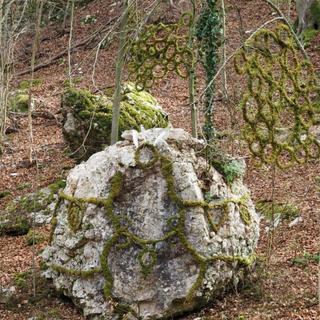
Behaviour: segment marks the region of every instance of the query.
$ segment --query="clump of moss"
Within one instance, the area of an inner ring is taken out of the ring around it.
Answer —
[[[31,226],[29,220],[23,217],[18,216],[8,219],[0,220],[0,236],[5,235],[14,236],[18,236],[22,235],[27,234]]]
[[[245,172],[245,165],[242,161],[235,159],[229,157],[220,150],[218,150],[216,146],[208,145],[204,152],[204,156],[211,165],[222,175],[224,179],[228,184],[232,184],[235,180],[243,176]]]
[[[25,288],[27,286],[27,282],[29,275],[30,277],[30,272],[26,271],[28,272],[20,272],[15,274],[14,277],[14,284],[19,288]]]
[[[35,79],[31,80],[23,80],[19,83],[18,87],[20,88],[18,89],[24,90],[28,89],[32,86],[35,87],[40,85],[44,82],[43,81],[42,79]]]
[[[301,37],[303,41],[305,46],[309,46],[310,44],[315,38],[319,33],[320,31],[315,29],[309,28],[305,30],[302,33]]]
[[[30,229],[27,234],[26,237],[26,244],[29,246],[43,242],[45,239],[44,235],[41,233],[35,232],[34,230]]]
[[[4,191],[0,191],[0,199],[2,199],[12,194],[11,193],[11,192],[6,190]]]
[[[299,210],[294,204],[288,203],[272,203],[271,201],[265,200],[261,200],[256,203],[256,207],[257,211],[258,211],[269,220],[271,220],[272,218],[276,218],[272,215],[279,216],[284,220],[292,220],[299,216]]]
[[[53,183],[48,186],[48,187],[51,191],[52,193],[57,194],[60,189],[64,189],[66,186],[66,180],[62,179],[60,179]]]
[[[24,90],[19,90],[14,93],[13,93],[9,99],[9,108],[11,111],[18,112],[27,112],[29,108],[29,94]]]
[[[64,93],[62,99],[62,107],[64,118],[64,129],[63,131],[65,139],[74,153],[73,156],[79,159],[86,159],[92,154],[101,150],[105,146],[110,144],[110,138],[112,122],[112,97],[105,95],[92,95],[89,91],[72,88],[68,88]],[[123,95],[121,103],[119,126],[120,133],[126,130],[130,129],[141,130],[141,125],[146,129],[157,127],[166,127],[168,124],[167,114],[160,110],[155,99],[148,93],[144,91],[137,91],[134,85],[128,84],[123,87]],[[72,114],[72,128],[68,127],[68,118]],[[85,147],[81,148],[84,140]]]
[[[310,263],[320,263],[320,252],[314,253],[316,254],[310,254],[312,253],[305,252],[302,256],[298,256],[292,259],[292,263],[296,265],[304,266]]]

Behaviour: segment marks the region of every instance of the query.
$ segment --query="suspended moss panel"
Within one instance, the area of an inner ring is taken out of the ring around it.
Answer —
[[[243,132],[243,136],[246,141],[253,156],[262,164],[273,164],[281,168],[285,168],[304,163],[309,160],[316,159],[320,157],[320,144],[312,129],[317,123],[319,118],[319,108],[317,100],[320,92],[318,79],[310,62],[305,60],[298,51],[296,45],[287,26],[281,25],[274,31],[263,29],[258,32],[253,38],[246,42],[244,47],[237,54],[235,60],[235,68],[237,72],[247,78],[247,89],[244,93],[241,104],[245,126]]]

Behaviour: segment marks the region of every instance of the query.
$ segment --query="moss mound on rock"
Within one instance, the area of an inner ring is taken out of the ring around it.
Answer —
[[[33,193],[18,197],[9,202],[5,208],[0,213],[0,236],[6,235],[10,236],[14,236],[27,234],[32,224],[38,226],[50,223],[57,199],[58,199],[58,192],[65,187],[65,180],[59,180],[54,183]]]
[[[62,107],[64,118],[64,126],[63,131],[65,139],[73,152],[72,156],[78,159],[85,159],[94,153],[100,151],[106,146],[110,144],[110,139],[112,120],[112,97],[107,95],[94,95],[87,91],[74,88],[68,88],[64,93],[62,99]],[[121,104],[119,127],[120,135],[124,131],[130,129],[140,130],[141,126],[147,129],[158,127],[163,128],[168,125],[168,115],[157,105],[157,101],[148,93],[144,91],[137,91],[134,85],[130,84],[126,84],[123,89],[123,96]]]
[[[25,90],[17,90],[16,92],[12,93],[10,97],[9,98],[9,108],[11,111],[18,112],[27,112],[29,108],[29,95],[27,91]]]

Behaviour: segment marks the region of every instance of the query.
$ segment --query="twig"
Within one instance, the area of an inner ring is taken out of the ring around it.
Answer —
[[[237,52],[245,46],[245,43],[239,47],[229,56],[218,70],[213,78],[199,96],[198,101],[203,97],[207,90],[209,90],[209,89],[220,74],[224,69],[229,62],[237,53]],[[250,36],[247,40],[250,40],[256,33],[269,24],[274,22],[275,21],[279,20],[283,20],[283,17],[276,17],[266,22],[256,29]]]
[[[296,34],[290,22],[283,13],[279,7],[274,4],[271,0],[263,0],[272,7],[283,19],[289,28],[291,33],[299,47],[303,53],[305,59],[309,60],[308,54],[306,52],[303,45]]]
[[[77,48],[87,44],[88,43],[94,39],[99,33],[103,32],[107,29],[105,25],[104,25],[99,28],[99,29],[95,31],[90,35],[72,46],[71,51],[73,51]],[[66,55],[68,53],[68,49],[65,49],[60,52],[51,58],[47,61],[39,64],[34,67],[34,71],[37,71],[41,69],[49,66],[59,59]],[[16,76],[21,76],[30,73],[30,68],[27,69],[17,73]],[[112,18],[112,19],[108,21],[106,25],[110,25],[116,18]]]

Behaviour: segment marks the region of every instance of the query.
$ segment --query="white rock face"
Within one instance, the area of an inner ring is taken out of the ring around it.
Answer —
[[[124,315],[146,319],[167,317],[193,308],[209,301],[222,292],[225,287],[239,278],[243,269],[254,261],[254,253],[259,235],[259,220],[247,191],[240,178],[228,187],[222,176],[200,155],[205,145],[180,129],[152,129],[141,132],[126,131],[123,135],[124,140],[90,157],[88,161],[77,166],[71,171],[57,211],[51,244],[43,253],[43,259],[48,265],[45,275],[52,279],[57,289],[61,290],[83,309],[85,315],[103,319],[117,319]]]

